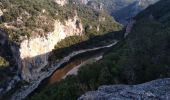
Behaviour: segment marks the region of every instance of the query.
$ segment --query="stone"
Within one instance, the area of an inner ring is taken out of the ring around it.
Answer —
[[[164,79],[160,79],[145,83],[137,85],[107,85],[99,87],[99,89],[95,91],[91,91],[86,93],[79,98],[78,100],[170,100],[170,78],[166,78]]]

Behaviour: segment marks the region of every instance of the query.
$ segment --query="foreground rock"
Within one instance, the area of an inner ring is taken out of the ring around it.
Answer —
[[[170,100],[170,78],[166,78],[168,79],[161,79],[149,82],[143,84],[135,85],[114,85],[106,86],[98,87],[100,88],[96,91],[92,91],[85,94],[81,96],[78,100]]]

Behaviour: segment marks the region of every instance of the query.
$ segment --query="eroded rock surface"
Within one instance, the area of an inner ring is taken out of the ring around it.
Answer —
[[[87,92],[87,93],[81,96],[78,100],[170,100],[170,78],[166,78],[168,79],[160,79],[149,82],[143,84],[135,85],[118,85],[102,86],[96,91]]]

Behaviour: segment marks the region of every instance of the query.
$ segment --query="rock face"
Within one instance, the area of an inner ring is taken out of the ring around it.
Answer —
[[[98,87],[100,88],[96,91],[92,91],[85,94],[81,96],[78,100],[170,100],[170,78],[166,78],[168,79],[161,79],[149,82],[143,84],[135,85],[118,85],[106,86]]]
[[[63,39],[69,36],[77,35],[81,35],[83,31],[83,28],[81,23],[78,17],[76,15],[75,17],[66,21],[64,26],[60,21],[56,20],[55,23],[54,27],[55,27],[53,32],[52,33],[48,33],[47,36],[38,36],[38,37],[27,40],[22,41],[20,47],[20,58],[22,59],[21,63],[22,61],[21,72],[22,70],[21,75],[24,80],[29,81],[33,79],[36,79],[37,74],[41,71],[41,70],[48,62],[48,57],[50,53],[54,48],[57,43],[58,42]]]

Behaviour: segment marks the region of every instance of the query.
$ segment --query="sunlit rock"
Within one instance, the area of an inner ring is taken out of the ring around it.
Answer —
[[[22,60],[22,69],[21,67],[22,73],[22,77],[23,79],[28,81],[31,79],[36,79],[37,75],[36,74],[41,71],[42,68],[46,65],[47,65],[48,61],[48,57],[50,53],[54,48],[57,43],[58,42],[65,38],[69,36],[77,35],[81,35],[83,31],[83,27],[78,17],[79,16],[74,16],[76,17],[66,20],[64,26],[60,21],[56,20],[54,24],[54,31],[50,33],[49,33],[45,36],[38,36],[33,38],[27,39],[21,42],[20,49],[20,56]]]
[[[81,96],[78,100],[170,100],[170,80],[169,78],[167,79],[161,79],[149,82],[143,84],[135,85],[118,85],[102,86],[96,91],[87,92],[87,93]]]

